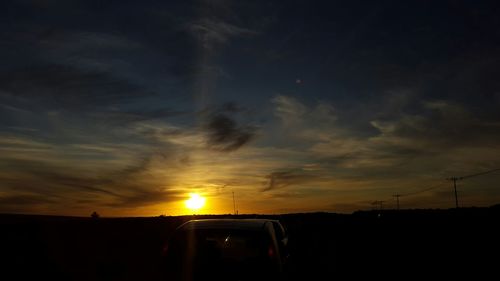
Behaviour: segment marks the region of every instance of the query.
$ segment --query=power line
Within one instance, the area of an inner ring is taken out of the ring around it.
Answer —
[[[495,169],[487,171],[469,175],[464,176],[460,177],[453,177],[447,178],[447,180],[453,181],[454,192],[455,198],[456,208],[458,208],[459,207],[458,202],[457,186],[456,184],[457,180],[462,180],[468,178],[479,176],[491,173],[498,171],[500,171],[500,167],[499,169]]]
[[[383,206],[383,203],[386,201],[377,200],[375,201],[374,201],[370,204],[374,205],[378,205],[379,206],[379,210],[382,210]]]
[[[392,197],[396,199],[397,209],[398,211],[400,208],[400,197],[412,196],[427,192],[444,186],[447,183],[444,181],[423,189],[408,193],[402,193],[393,194]],[[455,200],[456,207],[458,208],[458,196],[456,186],[456,181],[461,180],[468,178],[473,177],[484,175],[495,172],[500,171],[500,168],[494,169],[483,172],[468,175],[460,177],[454,177],[446,178],[446,180],[450,180],[454,182]],[[371,205],[378,205],[379,209],[382,210],[383,204],[385,201],[376,200],[371,202]]]
[[[400,197],[402,195],[398,194],[396,194],[392,196],[395,197],[397,201],[397,210],[401,209],[400,208],[399,196]]]
[[[487,174],[492,173],[498,171],[500,171],[500,168],[496,169],[495,169],[483,172],[470,175],[460,177],[459,179],[461,180],[462,179],[478,176]]]
[[[436,189],[443,186],[445,183],[446,182],[441,182],[441,183],[434,185],[430,187],[424,188],[424,189],[409,193],[404,194],[400,194],[400,196],[405,196],[403,197],[410,196],[411,196],[426,192],[431,190]]]
[[[445,183],[446,182],[442,182],[440,183],[414,192],[402,194],[400,193],[398,193],[391,196],[396,199],[396,202],[397,210],[400,210],[400,197],[412,196],[415,195],[429,191],[443,186]],[[377,201],[373,202],[372,205],[375,205],[373,204],[379,201]]]

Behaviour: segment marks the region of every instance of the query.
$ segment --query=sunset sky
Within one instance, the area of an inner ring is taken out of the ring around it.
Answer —
[[[99,1],[4,0],[0,4],[0,213],[56,214],[89,216],[93,210],[104,216],[145,216],[190,214],[184,203],[192,192],[207,198],[205,206],[197,213],[233,213],[233,191],[239,213],[278,213],[323,211],[348,213],[360,209],[373,209],[372,201],[385,200],[384,208],[395,208],[394,194],[400,194],[401,208],[454,208],[453,183],[444,179],[500,169],[500,5],[494,1]],[[460,206],[489,206],[500,202],[500,171],[458,181]]]

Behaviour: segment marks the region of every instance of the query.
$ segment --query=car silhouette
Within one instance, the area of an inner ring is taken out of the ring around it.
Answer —
[[[166,267],[169,280],[282,280],[284,275],[283,269],[288,255],[286,248],[288,239],[282,225],[277,220],[259,219],[205,219],[203,220],[191,220],[178,227],[168,243],[168,247],[166,251]]]

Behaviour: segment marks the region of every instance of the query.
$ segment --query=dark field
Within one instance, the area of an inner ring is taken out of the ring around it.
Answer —
[[[422,210],[408,211],[358,212],[351,215],[320,213],[269,216],[239,215],[238,218],[262,217],[279,219],[288,230],[291,256],[288,273],[291,280],[347,280],[360,278],[405,280],[420,277],[430,280],[436,278],[448,280],[468,275],[474,280],[499,280],[500,264],[500,232],[498,228],[500,220],[500,207],[476,208],[452,210]],[[163,271],[161,251],[165,241],[176,227],[185,221],[195,218],[232,217],[221,216],[126,218],[103,218],[97,219],[83,218],[15,215],[0,215],[1,280],[168,280]]]

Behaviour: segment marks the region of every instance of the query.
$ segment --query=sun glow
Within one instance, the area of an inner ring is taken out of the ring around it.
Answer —
[[[191,193],[189,199],[185,201],[185,204],[187,208],[193,211],[196,211],[202,208],[205,204],[205,198],[196,193]]]

